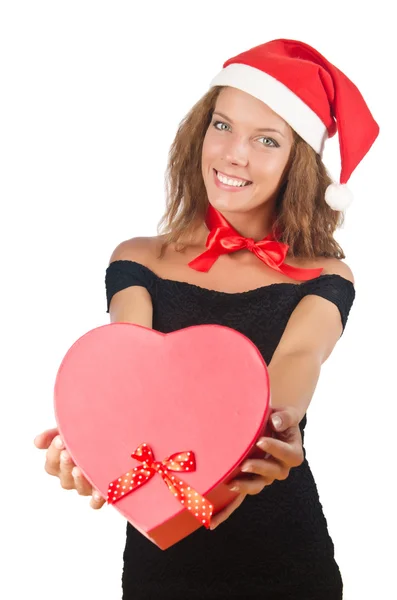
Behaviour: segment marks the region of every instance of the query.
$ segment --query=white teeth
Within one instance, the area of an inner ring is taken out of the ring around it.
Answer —
[[[245,182],[240,180],[228,179],[230,178],[225,177],[218,172],[217,171],[216,175],[219,180],[223,183],[232,186],[237,187],[241,187],[245,186],[249,184],[249,182]]]

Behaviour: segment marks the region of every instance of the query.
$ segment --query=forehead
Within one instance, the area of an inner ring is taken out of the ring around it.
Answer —
[[[221,90],[215,104],[214,111],[219,111],[225,114],[234,121],[254,128],[259,127],[276,126],[282,130],[288,129],[289,127],[285,120],[281,117],[266,104],[253,96],[239,89],[228,86]]]

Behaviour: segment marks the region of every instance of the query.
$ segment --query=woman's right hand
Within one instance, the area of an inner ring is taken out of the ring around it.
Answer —
[[[67,451],[59,434],[57,428],[47,430],[36,436],[34,443],[37,448],[47,450],[46,454],[45,471],[53,476],[59,477],[62,488],[69,490],[76,489],[79,495],[87,496],[91,496],[90,506],[95,509],[99,509],[104,505],[106,501],[97,490],[93,488],[73,461]]]

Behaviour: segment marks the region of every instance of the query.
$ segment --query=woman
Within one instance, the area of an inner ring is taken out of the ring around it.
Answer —
[[[238,493],[234,502],[212,518],[212,531],[201,528],[164,552],[128,524],[122,581],[124,599],[237,598],[335,600],[342,598],[342,578],[334,558],[334,548],[303,446],[306,415],[322,366],[342,334],[355,296],[354,278],[333,235],[350,200],[344,184],[377,137],[379,129],[357,88],[348,78],[310,46],[293,40],[276,40],[254,48],[226,62],[208,91],[181,123],[170,152],[167,175],[169,183],[163,235],[151,238],[137,238],[124,241],[113,251],[105,276],[110,321],[129,321],[164,332],[204,323],[218,323],[238,330],[255,342],[269,368],[274,436],[258,440],[264,458],[243,461],[241,475],[229,485]],[[104,502],[71,462],[55,429],[36,437],[36,446],[47,449],[46,471],[59,477],[62,487],[92,496],[91,505],[99,509]],[[332,184],[321,159],[324,142],[338,130],[341,148],[342,168],[340,185]]]

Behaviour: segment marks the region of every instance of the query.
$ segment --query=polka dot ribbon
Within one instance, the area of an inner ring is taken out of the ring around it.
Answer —
[[[107,502],[113,504],[123,497],[134,491],[151,479],[156,472],[161,476],[172,494],[208,529],[214,507],[202,496],[178,477],[169,472],[191,472],[196,470],[195,454],[191,451],[175,453],[161,461],[155,461],[153,451],[148,444],[142,443],[131,456],[141,462],[141,466],[136,467],[109,484]]]
[[[189,267],[197,271],[208,272],[216,260],[223,254],[229,254],[239,250],[246,249],[250,251],[271,268],[296,280],[305,281],[319,276],[324,268],[309,269],[294,267],[285,263],[289,245],[276,241],[271,233],[262,240],[257,242],[253,239],[241,236],[213,206],[209,204],[205,221],[209,232],[206,243],[207,250],[188,263]]]

